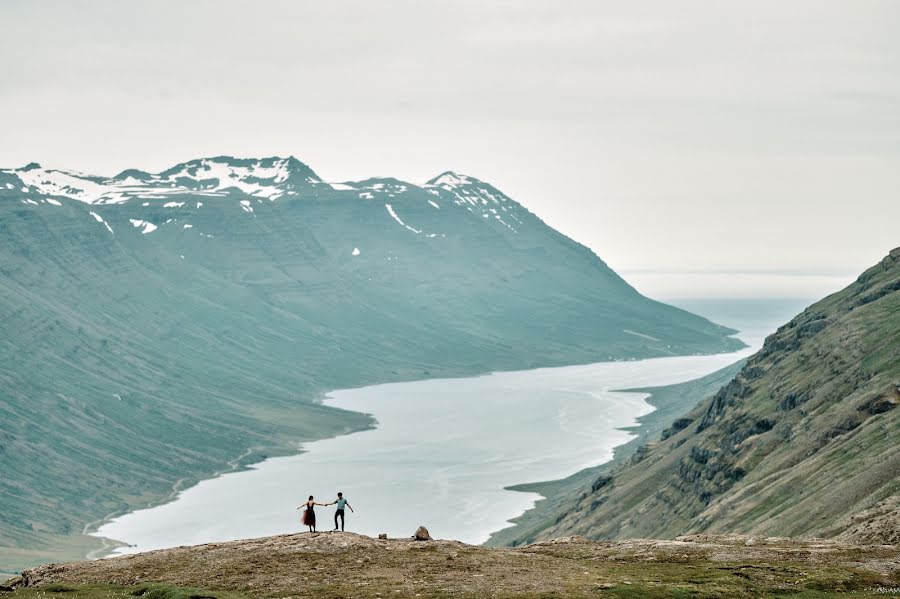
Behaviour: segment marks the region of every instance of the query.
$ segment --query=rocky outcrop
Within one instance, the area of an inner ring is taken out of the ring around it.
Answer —
[[[900,545],[900,493],[879,502],[870,508],[848,517],[845,523],[847,527],[837,538],[843,541],[864,544],[885,544]]]

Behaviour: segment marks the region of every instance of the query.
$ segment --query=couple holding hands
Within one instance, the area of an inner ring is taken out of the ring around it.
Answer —
[[[342,492],[338,492],[336,501],[329,503],[323,503],[315,502],[313,495],[310,495],[305,505],[301,505],[297,509],[305,508],[301,520],[302,524],[307,525],[310,532],[316,532],[316,518],[314,510],[314,506],[318,505],[324,507],[331,505],[337,506],[334,516],[335,527],[334,530],[338,531],[338,517],[340,517],[340,530],[344,531],[344,507],[349,508],[352,513],[354,510],[343,496]]]

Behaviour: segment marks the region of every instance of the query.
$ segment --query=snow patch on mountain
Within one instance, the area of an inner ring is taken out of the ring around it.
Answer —
[[[129,171],[112,178],[96,177],[70,171],[47,169],[33,163],[21,169],[0,170],[0,174],[13,175],[21,181],[23,193],[69,198],[90,204],[108,204],[121,203],[135,197],[146,199],[160,199],[175,195],[187,194],[220,197],[236,193],[271,200],[277,199],[287,194],[296,195],[293,189],[298,185],[315,185],[322,183],[309,168],[293,158],[273,158],[246,160],[221,157],[210,159],[201,159],[182,164],[157,174]],[[169,202],[164,207],[182,207],[185,202]]]
[[[98,223],[102,223],[110,233],[114,235],[114,231],[106,221],[98,214],[96,212],[90,211],[89,213]]]
[[[495,188],[473,177],[451,171],[447,171],[427,182],[425,186],[426,190],[433,195],[446,199],[474,214],[478,214],[484,219],[492,219],[501,224],[514,233],[519,231],[503,218],[498,210],[508,214],[517,223],[522,224],[522,220],[515,215],[515,211],[522,208]]]
[[[129,219],[129,222],[136,228],[142,228],[141,234],[146,234],[151,233],[157,229],[157,225],[150,222],[136,219]]]
[[[638,332],[628,329],[623,329],[622,332],[631,335],[635,336],[649,340],[658,342],[662,341],[660,339],[643,333]]]
[[[184,165],[181,170],[174,172],[167,171],[165,180],[184,185],[186,181],[199,183],[205,192],[223,192],[229,189],[235,188],[248,195],[274,200],[284,195],[284,189],[279,185],[287,180],[290,175],[287,159],[278,160],[270,166],[264,166],[258,161],[249,166],[241,166],[211,159],[204,159]]]
[[[21,189],[23,193],[35,193],[41,195],[50,195],[66,197],[88,203],[93,203],[102,198],[107,191],[105,186],[89,179],[83,179],[65,171],[53,170],[47,170],[35,165],[30,165],[24,169],[9,171],[0,171],[6,174],[15,174],[25,186]],[[33,191],[28,190],[33,187]]]
[[[385,204],[385,208],[394,220],[407,229],[419,235],[422,231],[408,225],[398,216],[391,204]]]
[[[149,208],[184,209],[191,205],[201,208],[207,198],[234,198],[243,212],[255,217],[255,205],[291,196],[319,198],[342,192],[356,193],[360,199],[384,203],[391,218],[411,232],[428,236],[438,227],[437,220],[448,217],[458,208],[490,226],[502,226],[515,234],[530,215],[525,209],[492,186],[476,178],[449,170],[423,184],[415,184],[392,178],[378,177],[357,181],[325,183],[308,167],[294,158],[266,158],[240,159],[223,156],[195,160],[179,164],[159,173],[152,173],[131,169],[110,178],[86,175],[73,171],[44,168],[34,163],[18,169],[0,170],[1,194],[15,194],[20,187],[24,192],[19,201],[26,203],[63,205],[59,200],[66,198],[90,204],[118,204],[134,199]],[[411,211],[407,217],[418,219],[420,228],[410,225],[399,216],[396,209],[402,203],[401,212]],[[425,202],[440,213],[416,213],[416,202]],[[149,233],[148,227],[140,225],[143,233]]]
[[[409,184],[393,179],[370,179],[365,181],[356,182],[357,189],[373,190],[373,191],[385,194],[389,197],[394,197],[397,195],[405,193],[409,190]]]
[[[466,185],[471,185],[475,180],[467,176],[456,173],[452,171],[447,171],[429,182],[429,184],[442,187],[451,188]]]

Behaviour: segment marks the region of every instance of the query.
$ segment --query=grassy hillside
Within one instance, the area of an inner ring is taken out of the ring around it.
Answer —
[[[244,161],[222,158],[185,163],[158,175],[129,171],[109,180],[29,167],[0,173],[0,469],[0,570],[16,570],[42,561],[80,556],[99,542],[82,535],[86,525],[103,517],[163,500],[196,480],[271,455],[295,452],[301,442],[371,426],[367,417],[322,407],[316,401],[326,390],[383,382],[635,357],[727,351],[740,346],[723,326],[641,296],[588,249],[559,234],[498,190],[475,179],[448,174],[423,187],[386,178],[331,187],[295,159]],[[222,172],[243,174],[227,181]]]
[[[186,547],[89,562],[50,565],[25,572],[6,586],[16,585],[8,599],[44,599],[53,596],[105,599],[145,596],[154,599],[184,599],[246,597],[311,597],[322,598],[365,597],[598,597],[645,598],[693,597],[702,598],[739,597],[867,597],[900,584],[900,560],[895,547],[849,545],[836,542],[805,542],[782,538],[698,535],[673,541],[639,540],[597,543],[573,536],[513,549],[491,549],[450,541],[417,541],[409,539],[374,539],[350,533],[307,533]]]
[[[663,432],[660,439],[646,445],[626,463],[586,484],[570,501],[556,501],[557,508],[509,542],[513,543],[568,534],[581,534],[594,538],[669,538],[686,533],[722,531],[770,535],[841,537],[862,542],[900,542],[900,410],[896,409],[900,400],[900,252],[898,248],[847,288],[815,304],[779,329],[725,386]]]

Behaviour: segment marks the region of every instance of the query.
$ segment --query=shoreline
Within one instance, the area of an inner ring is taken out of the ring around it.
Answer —
[[[533,500],[530,507],[514,517],[506,521],[506,525],[490,532],[484,544],[491,547],[496,537],[501,536],[506,532],[521,529],[522,520],[539,511],[548,498],[547,494],[556,492],[580,478],[585,479],[595,472],[599,472],[617,461],[621,448],[635,441],[636,437],[615,447],[613,457],[599,465],[582,469],[571,475],[560,479],[509,485],[504,490],[535,493],[537,497]],[[319,393],[311,401],[322,405],[331,394],[340,391],[406,382],[415,382],[491,376],[489,375],[546,368],[554,368],[601,363],[602,362],[577,362],[563,365],[555,364],[533,368],[503,369],[483,371],[466,371],[466,369],[457,369],[451,374],[411,378],[407,380],[382,381],[372,384],[362,384]],[[274,451],[270,448],[266,448],[268,455],[259,460],[253,460],[216,472],[213,476],[196,479],[192,481],[194,485],[206,480],[210,480],[224,474],[243,470],[268,458],[300,455],[306,452],[301,448],[306,444],[322,440],[371,430],[375,425],[349,429],[328,437],[298,442],[294,447],[283,446],[284,453]],[[741,338],[759,327],[757,322],[748,327],[732,322],[730,328],[738,332],[731,336],[744,343],[744,348],[736,351],[745,351],[753,348],[753,340]],[[138,507],[123,511],[118,511],[85,525],[84,531],[90,526],[96,529],[92,533],[86,533],[93,539],[106,539],[94,534],[99,527],[115,518],[143,508]],[[667,357],[688,357],[685,356],[661,355],[645,358],[621,358],[604,362],[630,362]],[[169,494],[164,500],[149,503],[147,507],[156,507],[173,501],[183,489],[179,487],[178,492]],[[89,551],[90,558],[105,557],[111,553],[112,546]],[[715,322],[727,322],[732,319],[726,313],[704,315]],[[775,298],[776,301],[801,305],[809,301],[796,298]],[[646,423],[640,421],[638,426],[629,428],[639,436]],[[243,454],[236,461],[242,459],[253,452],[245,449]],[[774,331],[775,326],[771,325],[764,328],[770,333]],[[653,396],[652,392],[645,400],[652,405]],[[722,353],[693,354],[693,355],[712,356]],[[650,415],[656,414],[658,410],[655,405]],[[648,391],[645,389],[636,389],[632,391]],[[773,323],[781,321],[777,319],[771,319]],[[669,300],[670,304],[678,304]]]
[[[380,383],[375,385],[369,385],[348,389],[338,389],[321,395],[319,401],[327,407],[342,410],[357,412],[368,416],[375,422],[374,426],[369,427],[358,430],[349,430],[328,438],[305,442],[299,446],[300,452],[296,446],[289,454],[280,456],[268,455],[266,459],[297,457],[315,449],[306,449],[310,443],[324,441],[341,437],[350,436],[350,434],[380,428],[381,424],[376,420],[368,406],[360,407],[356,405],[351,407],[331,404],[328,403],[342,392],[357,390],[361,388],[375,388],[384,386],[415,382],[428,383],[438,383],[442,381],[456,381],[460,379],[480,379],[495,376],[502,379],[506,375],[521,373],[534,373],[546,370],[558,370],[562,368],[574,368],[597,365],[627,364],[636,362],[639,360],[617,360],[613,361],[591,362],[587,364],[558,367],[557,366],[486,372],[471,376],[435,377],[413,381]],[[516,506],[516,510],[499,522],[495,523],[484,529],[483,535],[479,534],[478,540],[469,541],[481,544],[489,542],[492,536],[499,531],[514,527],[516,519],[533,510],[537,503],[542,500],[542,494],[536,493],[527,501],[527,505]],[[656,411],[656,407],[646,401],[649,396],[640,390],[628,391],[629,395],[640,394],[640,396],[631,400],[640,403],[645,409],[639,410],[637,415],[624,417],[637,424],[613,429],[628,433],[627,437],[611,447],[604,447],[602,451],[616,452],[619,447],[632,441],[636,435],[631,429],[641,429],[641,424],[639,419]],[[664,357],[666,362],[671,359],[679,359],[701,358],[721,356],[733,356],[735,360],[739,359],[742,352],[746,352],[750,348],[746,346],[738,352],[728,352],[716,354],[705,354],[701,356],[667,356],[642,359],[641,362],[659,363]],[[130,545],[129,541],[125,541],[116,546],[106,546],[92,555],[92,557],[109,556],[119,547]],[[583,470],[597,467],[593,461],[585,462],[582,455],[581,466],[577,463],[573,465],[573,472],[577,474]],[[679,372],[685,366],[678,366],[679,370],[667,375],[659,374],[664,378],[678,377],[684,375],[690,379],[695,378],[695,374]],[[233,465],[250,466],[261,462],[241,463],[241,458],[233,460]],[[188,490],[179,488],[177,493],[170,493],[168,503],[177,498],[181,491]],[[578,376],[576,372],[570,374],[557,374],[557,381],[551,384],[558,384],[559,377]],[[500,484],[496,490],[505,492],[510,485]],[[232,468],[220,472],[216,478],[228,473],[232,473],[236,470]],[[97,535],[95,530],[92,536],[96,538],[111,538]],[[687,367],[695,370],[699,367],[696,361],[693,366]],[[589,381],[593,375],[583,373],[582,377],[587,376]],[[151,507],[159,507],[166,504],[160,503]],[[214,479],[210,478],[198,482],[210,481]],[[269,467],[281,468],[276,465],[270,465]],[[196,501],[196,496],[188,501]],[[634,372],[626,368],[625,372]],[[625,376],[630,376],[633,381],[634,374]],[[139,510],[130,510],[127,514]],[[178,514],[177,510],[169,514]],[[561,469],[563,473],[569,469]],[[610,439],[607,435],[603,439]],[[620,440],[615,437],[614,442]],[[604,460],[601,464],[605,463],[609,460]],[[141,545],[146,546],[142,540]],[[245,452],[244,457],[250,452]],[[422,393],[419,388],[417,392]],[[545,471],[543,475],[549,474]],[[601,391],[598,386],[597,391]],[[391,422],[396,423],[396,419]]]
[[[539,496],[530,509],[510,520],[509,526],[493,531],[483,545],[491,547],[519,546],[518,539],[528,534],[530,528],[541,523],[544,516],[561,502],[580,492],[595,479],[604,476],[629,459],[644,444],[651,441],[676,418],[690,411],[694,406],[727,382],[737,373],[748,358],[744,357],[725,367],[703,376],[678,383],[650,387],[615,390],[624,393],[637,393],[645,395],[644,401],[653,407],[652,411],[637,418],[637,425],[621,429],[633,434],[632,438],[614,448],[612,457],[606,461],[557,479],[519,484],[504,487],[509,491],[521,493],[533,493]],[[682,402],[686,396],[690,397],[689,401]]]
[[[103,525],[119,517],[135,511],[131,509],[126,511],[115,511],[101,518],[85,524],[82,530],[82,535],[98,539],[103,544],[100,548],[89,551],[84,558],[90,560],[101,559],[113,556],[111,552],[120,547],[129,546],[127,542],[95,534]],[[240,464],[243,459],[253,453],[255,449],[251,447],[246,449],[236,458],[227,462],[229,468],[218,471],[208,478],[198,480],[193,484],[197,484],[203,480],[211,480],[228,473],[239,471],[243,468],[259,462],[250,462],[246,464]],[[180,487],[190,477],[181,477],[173,484],[171,492],[164,500],[149,505],[146,507],[157,507],[175,501],[184,489]],[[93,532],[89,529],[94,528]]]
[[[110,548],[128,544],[96,533],[98,528],[114,519],[138,510],[165,505],[172,502],[184,488],[179,486],[178,492],[149,490],[144,492],[142,501],[109,512],[86,522],[81,523],[78,532],[66,533],[48,533],[36,546],[20,547],[10,547],[0,550],[0,559],[13,571],[42,563],[57,562],[74,559],[101,559],[110,555]],[[623,363],[662,358],[712,356],[732,352],[698,353],[689,354],[660,354],[643,357],[621,357],[599,362],[590,358],[559,363],[553,357],[545,356],[538,365],[519,365],[513,368],[500,368],[487,370],[465,366],[452,366],[443,371],[434,371],[424,376],[407,372],[394,372],[387,374],[386,379],[374,383],[353,385],[312,394],[310,399],[298,400],[305,404],[321,404],[327,395],[337,391],[397,383],[461,379],[537,369],[570,367],[601,363]],[[230,467],[235,458],[224,463],[229,467],[176,480],[173,486],[180,481],[183,486],[187,480],[193,486],[204,481],[212,480],[222,475],[241,471],[268,458],[294,456],[304,453],[299,447],[309,443],[365,431],[372,429],[371,422],[363,426],[348,425],[333,434],[298,441],[294,439],[280,444],[250,448],[264,451],[265,455],[239,464],[236,468]],[[39,561],[31,558],[35,553],[46,555]],[[367,415],[363,412],[355,412],[354,416]],[[245,446],[240,452],[249,452]],[[746,350],[746,346],[733,351]],[[400,375],[395,380],[390,377]]]

